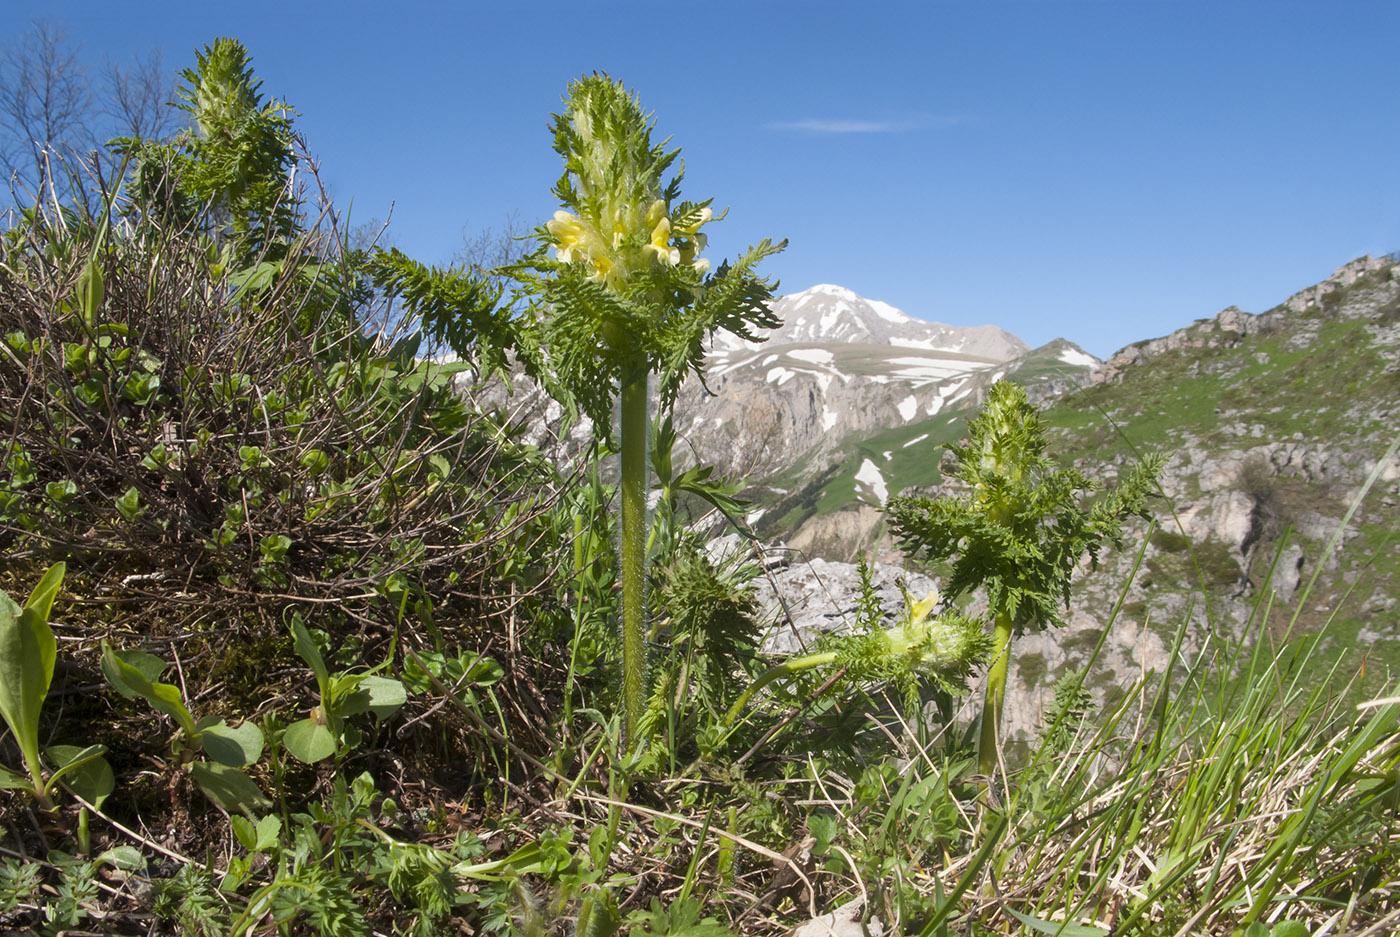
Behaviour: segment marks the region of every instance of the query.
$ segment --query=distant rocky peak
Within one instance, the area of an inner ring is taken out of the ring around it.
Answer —
[[[787,344],[854,344],[881,345],[960,353],[996,361],[1008,360],[1028,351],[1029,346],[1012,334],[994,326],[958,327],[914,318],[888,303],[867,299],[847,288],[832,284],[819,284],[800,292],[786,295],[774,301],[771,309],[782,319],[782,324],[766,335],[768,347]],[[756,350],[760,343],[745,342],[732,336],[716,335],[711,351],[719,354]]]
[[[1374,273],[1391,270],[1396,264],[1396,260],[1391,256],[1377,258],[1368,255],[1355,259],[1340,267],[1318,284],[1304,289],[1290,296],[1283,305],[1291,312],[1303,312],[1309,307],[1323,302],[1328,294],[1347,288],[1355,284],[1357,280]]]

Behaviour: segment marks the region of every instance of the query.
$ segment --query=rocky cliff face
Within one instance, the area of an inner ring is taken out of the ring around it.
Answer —
[[[1097,463],[1126,463],[1132,447],[1169,453],[1156,529],[1136,528],[1125,549],[1079,582],[1067,630],[1022,641],[1013,677],[1015,725],[1023,734],[1032,727],[1054,677],[1083,662],[1129,577],[1139,549],[1144,561],[1107,640],[1108,657],[1090,678],[1109,697],[1135,674],[1163,667],[1172,632],[1186,618],[1190,621],[1183,650],[1189,660],[1219,638],[1306,632],[1330,621],[1326,645],[1359,672],[1400,662],[1400,565],[1392,538],[1400,526],[1400,464],[1386,456],[1400,428],[1400,267],[1391,259],[1362,257],[1260,316],[1232,308],[1159,339],[1132,345],[1111,357],[1091,388],[1058,401],[1046,414],[1057,428],[1056,449],[1092,473]]]

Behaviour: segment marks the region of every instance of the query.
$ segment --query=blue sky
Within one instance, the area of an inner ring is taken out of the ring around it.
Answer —
[[[391,216],[394,243],[423,261],[444,263],[469,236],[514,214],[527,227],[549,218],[559,165],[546,126],[570,78],[603,70],[635,89],[686,159],[685,195],[731,207],[729,218],[711,227],[711,257],[731,256],[758,237],[789,238],[790,248],[767,266],[788,292],[831,281],[924,318],[960,325],[999,324],[1035,345],[1063,335],[1101,357],[1132,341],[1159,335],[1232,304],[1260,313],[1355,256],[1400,250],[1400,107],[1397,103],[1400,3],[1050,0],[1015,2],[809,2],[608,3],[242,2],[232,4],[10,2],[0,9],[0,45],[18,41],[36,15],[64,27],[95,64],[161,46],[172,69],[192,63],[194,49],[223,34],[247,44],[266,93],[288,99],[338,201],[361,220]]]

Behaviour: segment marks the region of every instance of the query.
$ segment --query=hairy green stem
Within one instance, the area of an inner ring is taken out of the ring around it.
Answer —
[[[645,628],[645,558],[647,538],[646,505],[647,478],[648,374],[645,362],[632,366],[623,376],[619,401],[620,419],[620,499],[621,503],[620,560],[621,584],[621,628],[623,648],[623,691],[625,715],[624,739],[627,749],[635,744],[645,708],[646,693]]]
[[[731,727],[753,695],[778,678],[835,662],[838,656],[835,650],[810,654],[790,659],[769,669],[748,687],[747,687],[725,716],[725,725]]]
[[[987,675],[979,745],[979,773],[991,777],[997,768],[1000,737],[1000,725],[1009,665],[1013,629],[1010,615],[1004,611],[998,613],[995,620],[992,664]]]

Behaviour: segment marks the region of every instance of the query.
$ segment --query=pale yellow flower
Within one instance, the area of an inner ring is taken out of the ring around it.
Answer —
[[[652,231],[650,242],[642,247],[643,252],[650,255],[658,262],[665,264],[677,264],[680,260],[680,251],[670,244],[671,227],[669,219],[663,216],[656,224]]]

